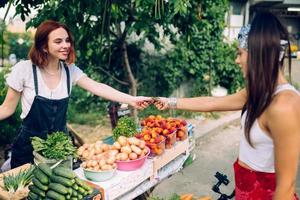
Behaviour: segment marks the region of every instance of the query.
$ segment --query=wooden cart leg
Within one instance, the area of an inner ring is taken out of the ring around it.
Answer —
[[[152,187],[148,190],[142,194],[133,199],[134,200],[145,200],[149,199],[150,195],[151,196],[153,189],[154,191],[155,186]]]
[[[74,144],[78,147],[82,146],[84,143],[83,139],[82,139],[72,126],[69,124],[67,124],[67,128],[69,132],[74,138],[75,139]]]

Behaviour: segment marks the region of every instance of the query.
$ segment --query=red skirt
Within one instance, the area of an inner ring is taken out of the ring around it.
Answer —
[[[250,170],[243,167],[238,164],[238,160],[234,163],[235,183],[235,200],[272,200],[273,195],[276,187],[276,178],[275,173],[271,173],[259,172]],[[296,194],[295,193],[294,200],[299,200]]]

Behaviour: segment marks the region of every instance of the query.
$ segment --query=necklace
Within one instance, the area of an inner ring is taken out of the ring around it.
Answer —
[[[54,72],[50,72],[45,68],[43,68],[44,71],[51,76],[55,76],[59,74],[60,74],[61,68],[60,70],[60,66],[57,71],[58,72],[52,73]]]

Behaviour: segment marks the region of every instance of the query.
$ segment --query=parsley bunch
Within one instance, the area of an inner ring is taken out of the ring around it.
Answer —
[[[49,159],[62,160],[66,160],[68,156],[72,155],[70,156],[76,157],[76,149],[71,140],[64,132],[56,132],[49,135],[48,136],[46,140],[44,140],[38,137],[32,137],[32,143],[33,149],[37,152],[38,152],[46,158]]]

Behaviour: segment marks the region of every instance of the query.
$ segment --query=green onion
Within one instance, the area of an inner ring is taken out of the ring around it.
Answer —
[[[22,189],[28,185],[30,183],[33,176],[33,172],[35,168],[36,167],[32,166],[31,167],[25,170],[21,170],[18,174],[14,175],[12,174],[4,175],[3,179],[4,185],[4,189],[10,193],[11,194],[17,191],[18,190]]]

